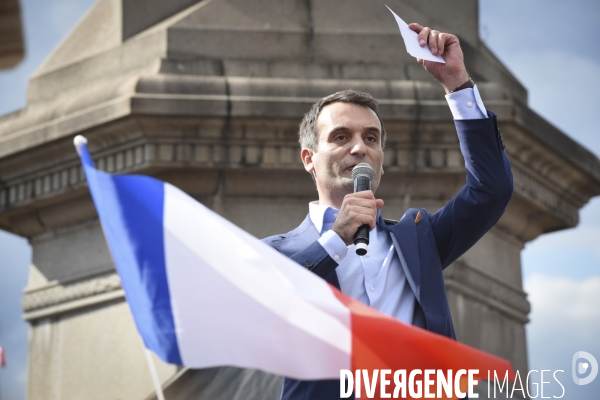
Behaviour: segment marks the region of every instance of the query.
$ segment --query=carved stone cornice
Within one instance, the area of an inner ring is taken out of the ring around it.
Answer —
[[[161,136],[150,136],[132,135],[130,141],[125,143],[101,142],[91,139],[91,151],[98,169],[113,173],[141,173],[153,175],[161,171],[190,171],[198,176],[204,171],[214,175],[223,168],[233,171],[303,171],[298,154],[298,144],[286,137],[278,139],[280,132],[262,132],[262,137],[254,135],[224,139],[217,134],[204,137],[172,138]],[[461,187],[464,173],[464,162],[451,126],[436,125],[433,129],[438,135],[435,140],[428,131],[422,132],[418,144],[412,144],[404,126],[390,123],[389,129],[391,138],[385,151],[385,164],[386,172],[400,176],[407,174],[444,174],[446,180],[453,173],[456,177],[455,182]],[[16,170],[12,176],[6,174],[0,188],[0,214],[10,215],[23,209],[56,198],[60,198],[76,192],[84,193],[87,187],[81,166],[73,151],[72,157],[57,159],[55,165],[47,163],[34,169]],[[577,222],[580,199],[566,192],[558,185],[515,160],[513,167],[515,191],[567,226],[574,226]],[[206,183],[207,193],[195,193],[195,195],[206,195],[212,193],[211,184]],[[238,195],[243,194],[238,187],[234,192]],[[452,132],[452,138],[443,136]],[[452,192],[455,188],[447,188],[448,193]],[[21,230],[19,234],[28,234]]]
[[[555,142],[544,143],[524,129],[519,120],[511,117],[509,121],[504,121],[507,116],[499,117],[499,124],[502,131],[507,153],[513,166],[525,171],[537,181],[542,183],[570,201],[578,207],[582,207],[592,197],[600,194],[600,161],[591,153],[577,144],[572,144],[575,150],[569,147],[563,138],[555,128],[548,134]],[[558,157],[554,147],[563,145],[572,152],[563,157]],[[515,111],[520,107],[512,107]]]
[[[152,137],[143,139],[137,139],[127,144],[90,150],[97,168],[110,173],[136,173],[177,168],[192,168],[196,170],[213,170],[219,168],[237,169],[242,168],[275,170],[302,170],[302,165],[299,156],[298,144],[294,141],[259,138],[249,138],[224,140],[218,137],[205,139],[174,139],[162,137]],[[44,165],[35,170],[16,171],[13,176],[5,175],[3,183],[0,187],[0,213],[28,205],[37,201],[58,196],[87,186],[83,172],[78,159],[73,154],[68,161],[58,160],[57,165]],[[407,171],[436,172],[452,173],[464,171],[463,162],[457,143],[437,143],[423,140],[416,149],[409,143],[396,140],[390,142],[386,150],[386,158],[385,167],[397,172]],[[397,136],[409,136],[404,133]]]
[[[569,226],[575,226],[578,221],[578,213],[580,206],[574,201],[573,196],[564,192],[561,188],[554,185],[546,179],[545,182],[515,163],[513,163],[512,168],[515,191],[521,195],[526,197],[530,200],[537,203],[554,215],[560,218]]]
[[[525,292],[519,288],[513,287],[483,272],[470,267],[463,263],[459,262],[455,262],[449,268],[445,270],[444,278],[447,289],[467,296],[496,310],[519,322],[524,324],[529,322],[528,315],[531,308]]]
[[[26,289],[25,294],[22,300],[22,307],[25,313],[23,318],[30,320],[53,316],[85,307],[89,307],[98,304],[122,298],[124,297],[120,279],[118,275],[116,273],[108,275],[94,278],[80,282],[68,284],[60,284],[56,282],[52,282],[45,286],[32,289]]]

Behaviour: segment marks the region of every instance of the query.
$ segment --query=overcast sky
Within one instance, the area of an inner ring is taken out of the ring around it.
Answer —
[[[600,157],[600,136],[595,118],[600,110],[600,56],[596,33],[600,24],[600,0],[549,1],[545,0],[480,0],[480,29],[483,40],[529,90],[529,105],[542,116]],[[546,235],[528,244],[522,254],[524,285],[532,305],[531,322],[527,328],[530,369],[566,371],[557,375],[566,391],[565,400],[596,400],[600,391],[600,377],[587,386],[575,386],[571,379],[571,358],[576,351],[587,351],[600,360],[600,230],[600,199],[595,199],[583,208],[580,214],[581,223],[577,228]],[[20,301],[32,252],[24,239],[0,231],[0,343],[7,351],[7,367],[0,370],[0,399],[25,399],[27,341],[27,325],[21,321]],[[94,0],[21,0],[25,29],[27,57],[16,69],[0,73],[0,115],[22,108],[26,105],[26,91],[28,78],[89,8]],[[543,396],[561,395],[561,390],[558,385],[547,384]],[[551,375],[546,375],[545,380],[552,381]],[[539,375],[531,377],[539,382]]]

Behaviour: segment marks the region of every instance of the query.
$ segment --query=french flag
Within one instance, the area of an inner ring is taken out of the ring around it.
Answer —
[[[341,370],[407,369],[479,370],[479,379],[486,379],[489,371],[502,377],[515,375],[509,362],[447,338],[395,320],[343,294],[323,280],[204,206],[174,186],[150,177],[135,175],[113,175],[95,169],[84,137],[78,136],[74,140],[103,230],[138,330],[147,348],[153,351],[165,362],[196,368],[231,366],[260,369],[267,372],[302,380],[339,379]]]

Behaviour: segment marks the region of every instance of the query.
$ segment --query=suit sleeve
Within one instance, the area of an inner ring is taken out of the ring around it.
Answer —
[[[322,278],[325,279],[333,272],[338,265],[319,242],[315,241],[305,249],[291,256],[290,258]]]
[[[281,243],[287,243],[288,238],[287,235],[274,235],[260,240],[271,247],[272,247],[300,265],[324,279],[330,280],[332,275],[339,263],[332,258],[325,247],[321,244],[319,240],[309,239],[311,240],[300,239],[296,236],[294,249],[303,248],[301,251],[291,250]]]
[[[497,222],[504,212],[512,196],[513,190],[513,179],[510,164],[504,150],[495,114],[488,112],[490,118],[474,120],[455,120],[461,151],[465,159],[466,183],[455,197],[435,213],[429,215],[442,266],[444,269],[470,248]]]

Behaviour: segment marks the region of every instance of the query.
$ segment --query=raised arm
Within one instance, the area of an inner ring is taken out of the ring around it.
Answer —
[[[489,118],[472,120],[455,120],[460,143],[461,151],[465,159],[466,183],[455,197],[435,213],[429,214],[442,266],[446,267],[476,243],[501,217],[512,196],[513,190],[513,179],[509,161],[505,154],[497,126],[496,116],[489,112]]]
[[[442,266],[446,267],[471,247],[495,224],[502,215],[511,198],[513,190],[513,179],[509,161],[505,154],[495,114],[489,112],[483,113],[476,119],[461,119],[456,114],[473,115],[469,112],[462,113],[458,110],[453,109],[461,150],[465,160],[466,174],[466,183],[456,196],[437,212],[429,215]],[[409,25],[411,29],[418,33],[421,46],[428,44],[433,54],[438,54],[444,58],[445,64],[417,59],[419,63],[439,81],[451,100],[452,92],[458,90],[473,91],[474,84],[470,79],[465,67],[463,55],[458,38],[453,35],[440,32],[414,23]]]

